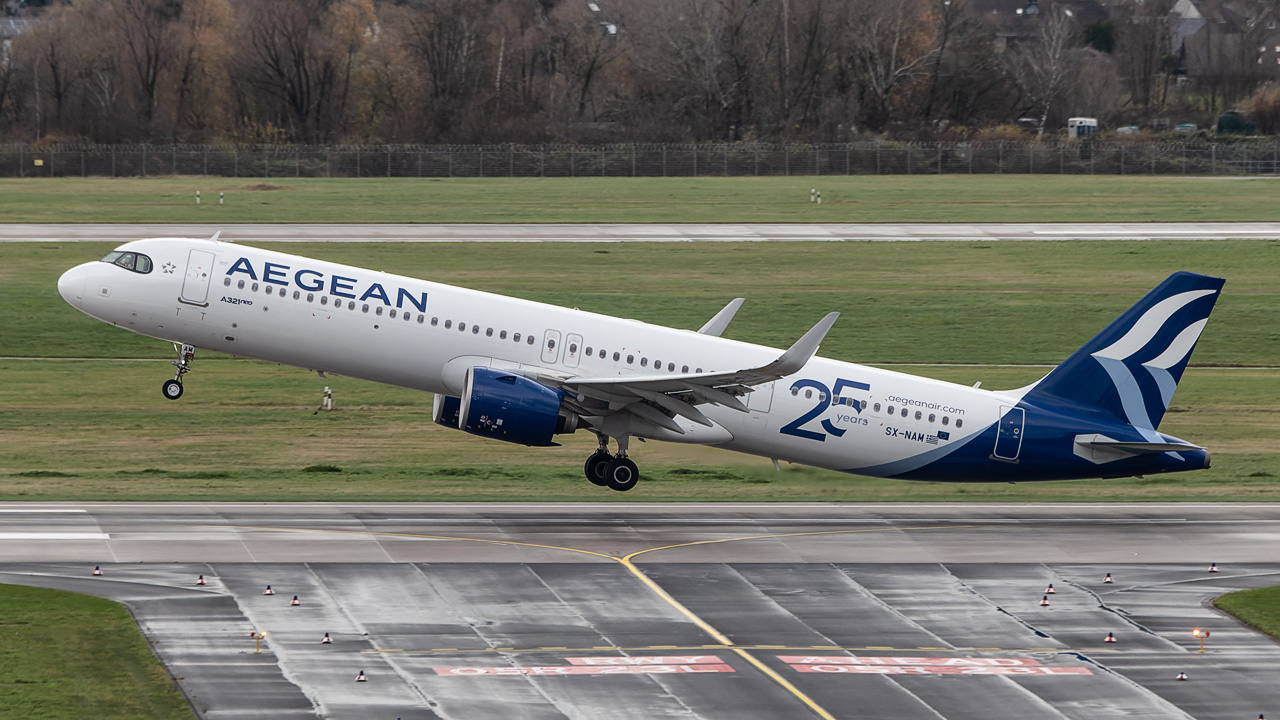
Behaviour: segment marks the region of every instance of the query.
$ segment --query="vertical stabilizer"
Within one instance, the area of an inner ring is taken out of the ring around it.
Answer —
[[[1035,385],[1023,396],[1025,401],[1046,406],[1067,407],[1076,411],[1105,415],[1142,430],[1154,430],[1159,424],[1224,284],[1223,279],[1186,272],[1179,272],[1172,275]]]

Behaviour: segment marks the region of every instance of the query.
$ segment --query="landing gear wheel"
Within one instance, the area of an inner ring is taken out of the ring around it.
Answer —
[[[606,468],[605,474],[608,486],[612,489],[618,491],[627,491],[634,487],[639,479],[638,469],[635,463],[624,457],[615,457]]]
[[[183,393],[183,384],[175,380],[170,379],[164,382],[162,389],[163,394],[166,399],[173,400],[179,399]]]
[[[605,486],[609,485],[606,475],[609,464],[614,459],[613,455],[605,451],[598,451],[587,458],[584,468],[584,472],[588,480],[594,484],[600,486]]]

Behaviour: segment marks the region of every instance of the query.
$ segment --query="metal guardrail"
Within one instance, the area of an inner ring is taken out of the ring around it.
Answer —
[[[897,174],[1014,174],[1239,175],[1280,174],[1280,141],[1263,140],[1220,143],[982,141],[961,143],[729,144],[505,145],[347,145],[319,146],[287,145],[0,145],[0,177],[134,177],[183,175],[258,178],[339,177],[603,177],[810,176]]]

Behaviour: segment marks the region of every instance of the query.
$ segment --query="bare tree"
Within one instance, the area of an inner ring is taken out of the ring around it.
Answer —
[[[1171,70],[1172,44],[1172,9],[1178,0],[1145,0],[1141,2],[1130,1],[1115,8],[1119,55],[1123,73],[1129,86],[1132,103],[1144,107],[1163,102],[1165,85]]]
[[[107,20],[117,31],[124,60],[122,64],[132,70],[143,128],[150,130],[157,111],[159,86],[162,75],[173,60],[176,36],[174,29],[175,21],[182,11],[182,4],[176,0],[108,0],[103,9]]]
[[[1042,136],[1053,104],[1066,92],[1068,78],[1073,73],[1079,36],[1078,27],[1070,15],[1055,8],[1045,16],[1040,18],[1037,36],[1034,42],[1024,44],[1010,54],[1009,67],[1010,73],[1037,115],[1037,134]]]
[[[890,119],[895,91],[907,80],[922,76],[928,72],[929,62],[940,51],[934,40],[940,36],[935,29],[936,17],[930,12],[926,0],[896,0],[890,3],[879,0],[850,0],[843,33],[851,39],[854,58],[859,66],[855,72],[860,75],[871,101],[866,118],[867,124],[874,129],[883,129]]]

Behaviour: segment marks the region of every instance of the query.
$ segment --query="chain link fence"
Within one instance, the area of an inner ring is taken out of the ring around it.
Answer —
[[[605,177],[806,176],[897,174],[1000,174],[1251,175],[1280,173],[1280,141],[1268,139],[1220,143],[986,141],[959,143],[740,144],[490,145],[344,145],[322,146],[280,145],[0,145],[0,177],[130,177],[196,175],[255,178],[346,177]]]

